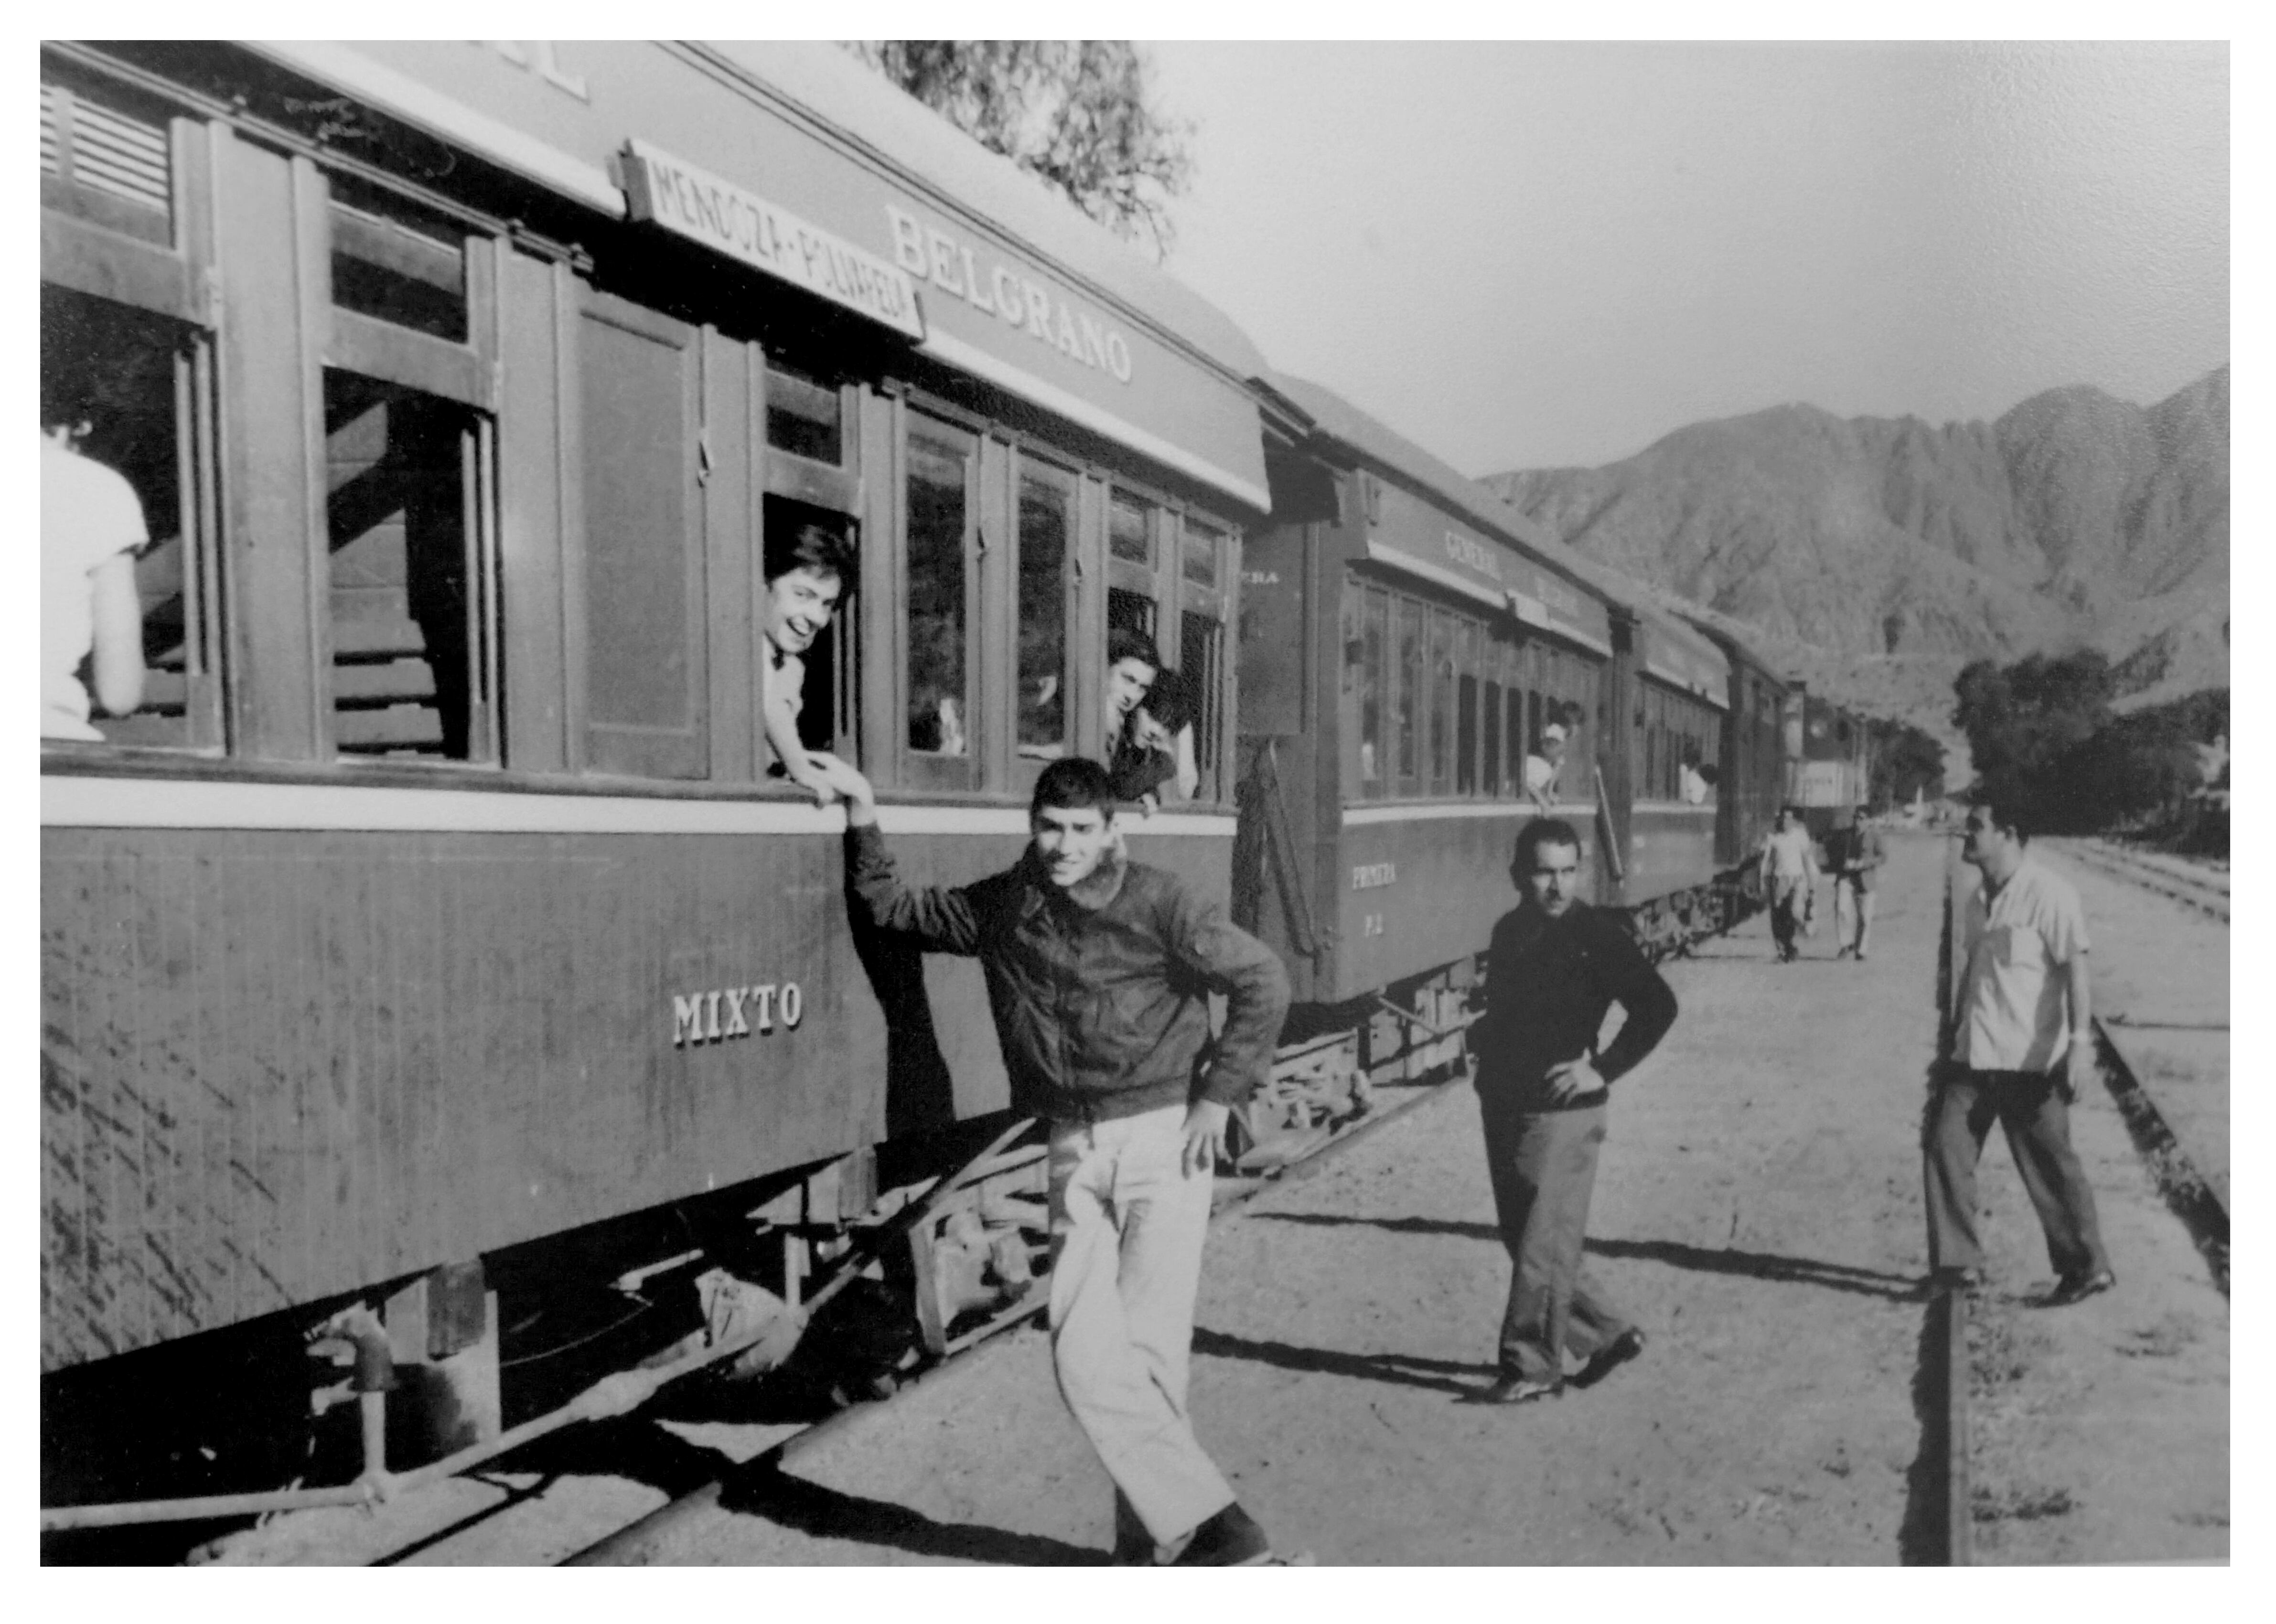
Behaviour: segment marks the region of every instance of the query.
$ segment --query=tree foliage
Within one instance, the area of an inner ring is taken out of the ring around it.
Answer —
[[[2005,668],[1987,659],[1969,664],[1956,680],[1954,720],[1967,734],[1984,796],[2022,807],[2050,832],[2097,832],[2176,814],[2203,781],[2197,747],[2227,732],[2227,692],[2210,691],[2166,705],[2116,717],[2109,708],[2116,681],[2108,660],[2091,651],[2061,656],[2032,656]]]
[[[2093,822],[2093,811],[2085,802],[2090,785],[2075,781],[2068,769],[2075,754],[2106,720],[2114,682],[2107,658],[2090,650],[2056,657],[2035,654],[2004,668],[1987,659],[1970,663],[1955,681],[1956,703],[1952,720],[1965,732],[1983,791],[1990,799],[2026,808],[2042,828],[2070,830]]]
[[[1111,41],[902,41],[848,42],[854,55],[967,133],[1067,196],[1089,216],[1131,241],[1150,241],[1157,258],[1165,256],[1174,238],[1167,201],[1182,192],[1190,178],[1189,125],[1167,118],[1149,102],[1149,63],[1132,42]]]
[[[1945,748],[1935,738],[1916,725],[1894,720],[1874,718],[1868,721],[1870,805],[1880,809],[1908,803],[1918,794],[1930,800],[1940,797],[1944,792]]]

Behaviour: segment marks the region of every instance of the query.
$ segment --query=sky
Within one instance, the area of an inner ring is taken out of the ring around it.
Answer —
[[[1802,401],[1839,414],[1989,420],[2048,387],[2086,383],[2146,406],[2229,359],[2229,58],[2222,43],[1206,43],[1150,44],[1160,105],[1192,124],[1193,184],[1172,206],[1178,239],[1166,267],[1239,322],[1278,368],[1326,384],[1468,474],[1615,461],[1688,423]]]

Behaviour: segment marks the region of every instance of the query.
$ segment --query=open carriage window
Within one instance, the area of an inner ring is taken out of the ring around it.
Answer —
[[[43,735],[146,746],[213,746],[220,744],[219,692],[212,656],[210,606],[216,595],[211,548],[209,432],[210,345],[202,331],[169,317],[45,284],[42,289],[42,420],[55,455],[73,458],[60,472],[84,477],[42,479]]]
[[[478,565],[488,437],[476,414],[459,404],[351,373],[328,369],[324,378],[327,540],[330,552],[330,688],[335,746],[342,754],[471,760],[483,755],[485,697],[479,673],[482,573]]]

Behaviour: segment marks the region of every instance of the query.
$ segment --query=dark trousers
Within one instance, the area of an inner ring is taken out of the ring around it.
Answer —
[[[1566,1353],[1583,1361],[1632,1326],[1589,1278],[1582,1262],[1585,1228],[1598,1156],[1606,1131],[1607,1106],[1536,1114],[1508,1110],[1486,1100],[1483,1112],[1486,1150],[1501,1233],[1513,1264],[1513,1279],[1498,1347],[1501,1367],[1537,1381],[1559,1378]]]
[[[1800,880],[1772,880],[1771,884],[1771,923],[1775,946],[1781,958],[1796,956],[1795,940],[1809,893]]]
[[[1992,1121],[1998,1118],[2044,1230],[2051,1263],[2059,1274],[2075,1274],[2107,1267],[2092,1193],[2068,1137],[2067,1093],[2052,1074],[1954,1068],[1941,1084],[1931,1114],[1923,1161],[1931,1268],[1976,1268],[1983,1262],[1976,1200],[1976,1170]]]

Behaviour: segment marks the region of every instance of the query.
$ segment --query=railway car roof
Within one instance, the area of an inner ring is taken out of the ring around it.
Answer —
[[[1316,433],[1413,483],[1466,519],[1549,563],[1598,596],[1632,610],[1665,637],[1719,664],[1727,657],[1704,621],[1761,667],[1777,673],[1778,668],[1747,641],[1738,623],[1582,554],[1477,482],[1473,481],[1325,387],[1291,375],[1272,373],[1259,379],[1260,383],[1286,398],[1314,420]]]
[[[836,45],[812,42],[712,42],[708,48],[788,95],[908,174],[994,221],[1064,270],[1107,293],[1198,351],[1243,383],[1265,370],[1265,359],[1232,319],[1011,160],[988,149]]]
[[[1257,380],[1296,405],[1314,420],[1316,433],[1381,467],[1498,539],[1547,563],[1578,584],[1620,602],[1628,602],[1627,594],[1609,591],[1591,573],[1587,562],[1547,530],[1445,463],[1324,386],[1277,371]]]

